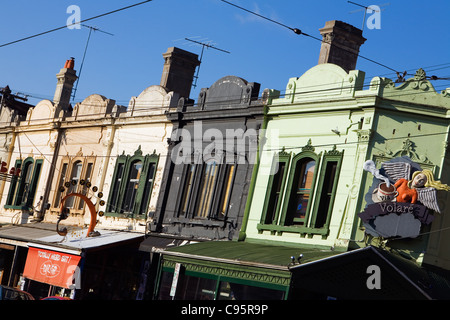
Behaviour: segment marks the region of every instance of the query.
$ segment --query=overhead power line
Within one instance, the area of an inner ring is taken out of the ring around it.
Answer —
[[[148,0],[141,2],[131,5],[124,7],[108,12],[89,18],[70,24],[65,25],[61,27],[56,28],[36,34],[30,36],[6,43],[0,45],[0,48],[30,39],[47,34],[66,28],[74,25],[78,25],[83,23],[89,21],[96,19],[122,11],[123,11],[149,2],[153,0]]]
[[[359,54],[357,54],[340,46],[337,46],[333,43],[324,41],[324,40],[306,33],[297,28],[294,28],[274,20],[266,17],[257,13],[242,7],[225,0],[220,0],[223,2],[233,6],[239,9],[264,19],[288,29],[294,32],[295,34],[304,36],[309,37],[318,41],[327,43],[331,45],[331,46],[335,46],[341,49],[356,55],[363,59],[376,64],[392,71],[396,73],[400,72],[382,63],[376,61],[372,59],[366,57]]]
[[[317,84],[302,87],[302,91],[288,94],[291,96],[298,96],[315,94],[319,94],[323,92],[345,89],[350,89],[354,86],[335,86],[329,87],[335,83],[326,83],[322,84]],[[135,112],[150,110],[167,110],[169,106],[161,106],[160,103],[156,103],[152,100],[139,100],[139,103],[132,110]],[[398,92],[394,91],[383,95],[384,98],[398,98],[405,96],[420,95],[425,93],[414,89],[407,89]],[[217,100],[207,103],[210,105],[217,105],[225,103],[235,100],[236,103],[240,103],[241,99],[241,95],[223,95],[217,97]],[[437,95],[439,94],[438,88],[447,89],[450,83],[445,82],[437,86],[433,86]],[[95,113],[93,114],[77,115],[76,119],[95,116],[104,116],[104,113]],[[36,98],[45,100],[47,99],[31,93],[26,93],[27,98],[28,97]],[[37,118],[39,119],[27,120],[22,120],[31,123],[34,121],[50,120],[54,118]],[[440,80],[450,80],[443,78],[431,76],[429,80],[429,81]],[[360,90],[371,87],[370,83],[361,85]],[[91,104],[83,102],[83,107],[96,106],[96,104]],[[0,125],[7,125],[10,121],[1,121]],[[280,92],[280,97],[284,96],[283,91],[281,90],[276,90]],[[195,106],[199,104],[194,102],[194,103],[189,106]],[[423,80],[408,80],[417,82]],[[117,104],[120,101],[115,100]],[[262,99],[261,95],[258,99]],[[122,100],[124,102],[130,100]]]
[[[78,75],[75,86],[73,89],[72,100],[73,101],[75,100],[77,89],[78,91],[78,86],[81,76],[87,52],[88,47],[90,42],[92,31],[99,31],[105,34],[109,35],[114,36],[114,34],[107,32],[103,31],[98,28],[83,24],[80,24],[83,26],[89,29],[89,33],[84,52],[83,56]]]

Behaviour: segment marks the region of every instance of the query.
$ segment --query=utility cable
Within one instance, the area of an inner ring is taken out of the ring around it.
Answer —
[[[296,34],[299,35],[303,35],[307,37],[309,37],[318,41],[326,43],[339,48],[340,49],[356,55],[363,59],[364,59],[371,62],[388,69],[396,73],[398,73],[398,71],[386,65],[369,58],[366,57],[342,47],[337,45],[336,44],[331,42],[327,42],[322,39],[316,37],[306,33],[297,28],[293,28],[286,25],[277,21],[271,19],[254,12],[237,5],[225,0],[220,0],[239,9],[262,18],[279,25],[288,29],[292,31]]]
[[[318,94],[329,91],[351,89],[355,86],[326,87],[334,83],[330,83],[326,84],[315,85],[302,87],[304,90],[299,92],[282,94],[280,90],[280,98],[287,96],[291,97],[296,96]],[[169,106],[163,106],[159,103],[155,103],[149,100],[140,100],[138,104],[136,104],[132,110],[134,112],[152,111],[157,112],[160,110],[169,111],[173,112],[174,108]],[[240,104],[242,98],[241,94],[236,96],[220,96],[214,101],[208,101],[206,104],[210,106],[233,103]],[[389,92],[388,94],[384,94],[382,98],[388,99],[391,98],[399,98],[403,96],[408,96],[425,94],[425,92],[412,89],[396,92]],[[67,116],[66,121],[94,120],[93,116],[105,117],[105,112],[97,113]],[[50,121],[54,119],[53,117],[51,118],[40,118],[24,120],[20,122],[26,122],[30,124],[41,121]],[[123,111],[119,117],[121,119],[132,118],[136,116],[126,116],[126,113],[130,112],[131,110],[127,108],[127,111]],[[440,88],[446,89],[449,84],[445,83],[438,86],[434,86],[435,94],[439,96],[439,92],[435,89]],[[82,107],[97,106],[99,104],[80,103]],[[372,84],[369,83],[361,85],[361,89],[370,88]],[[10,121],[1,121],[0,125],[7,125],[11,123]],[[199,102],[187,105],[189,107],[195,107],[199,105]],[[262,99],[262,96],[254,99]],[[421,80],[409,80],[412,81],[423,81]],[[275,107],[278,105],[271,105],[270,106]],[[29,97],[34,97],[33,95],[29,95]],[[429,79],[433,81],[437,79]]]
[[[36,34],[20,39],[6,43],[0,45],[0,48],[30,39],[50,33],[63,29],[70,26],[77,25],[92,20],[125,10],[134,7],[135,7],[149,2],[153,0],[148,0],[128,6],[121,8],[105,13],[89,18],[60,27],[56,28]]]

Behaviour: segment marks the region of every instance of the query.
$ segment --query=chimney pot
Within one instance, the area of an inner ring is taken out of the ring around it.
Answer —
[[[66,60],[66,62],[64,66],[64,68],[68,69],[72,69],[73,71],[74,67],[74,59],[73,56],[70,60]]]

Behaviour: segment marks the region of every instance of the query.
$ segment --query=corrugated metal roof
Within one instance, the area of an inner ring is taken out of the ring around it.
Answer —
[[[49,236],[36,239],[31,243],[29,243],[29,246],[37,247],[42,246],[53,246],[56,248],[75,250],[81,251],[115,244],[125,241],[141,238],[144,239],[144,235],[141,233],[127,231],[113,230],[96,229],[100,234],[99,236],[91,237],[86,237],[87,229],[80,229],[69,233],[64,237],[55,233]]]
[[[57,234],[55,224],[43,223],[32,223],[34,224],[12,225],[0,228],[0,242],[13,244],[17,245],[39,247],[56,250],[60,249],[64,251],[70,250],[73,253],[95,248],[116,244],[120,242],[140,238],[145,239],[142,233],[114,230],[96,229],[101,235],[94,237],[86,237],[87,229],[74,227],[65,226],[68,230],[67,236],[64,237]]]
[[[56,227],[54,224],[40,223],[35,224],[13,225],[8,225],[0,227],[0,242],[5,243],[12,243],[18,245],[26,246],[26,243],[33,240],[51,235],[56,233]]]
[[[183,255],[187,257],[197,258],[224,259],[236,262],[244,262],[285,267],[287,268],[293,266],[291,257],[295,257],[295,264],[298,263],[297,258],[302,254],[301,263],[318,260],[341,253],[341,252],[328,249],[313,248],[302,246],[289,246],[271,245],[245,242],[229,241],[208,241],[164,250],[162,254],[168,254]]]

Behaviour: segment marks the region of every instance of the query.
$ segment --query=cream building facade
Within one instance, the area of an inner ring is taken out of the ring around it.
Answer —
[[[131,98],[128,106],[117,105],[115,100],[94,93],[72,107],[70,103],[73,85],[77,78],[73,60],[68,60],[57,76],[57,84],[53,101],[43,99],[35,106],[31,106],[26,115],[17,115],[14,110],[5,107],[0,114],[0,119],[6,123],[0,132],[1,158],[8,170],[13,167],[22,169],[20,179],[8,177],[0,182],[0,223],[11,223],[18,224],[32,222],[59,223],[62,208],[67,208],[69,213],[62,223],[83,228],[91,222],[91,214],[84,200],[79,197],[63,198],[70,193],[79,193],[87,196],[93,203],[98,213],[97,228],[104,228],[145,232],[155,209],[167,154],[168,140],[172,132],[172,126],[166,115],[170,108],[176,108],[178,101],[181,97],[188,99],[195,69],[199,62],[197,55],[175,48],[170,48],[163,56],[165,62],[160,85],[150,85],[137,96]]]

